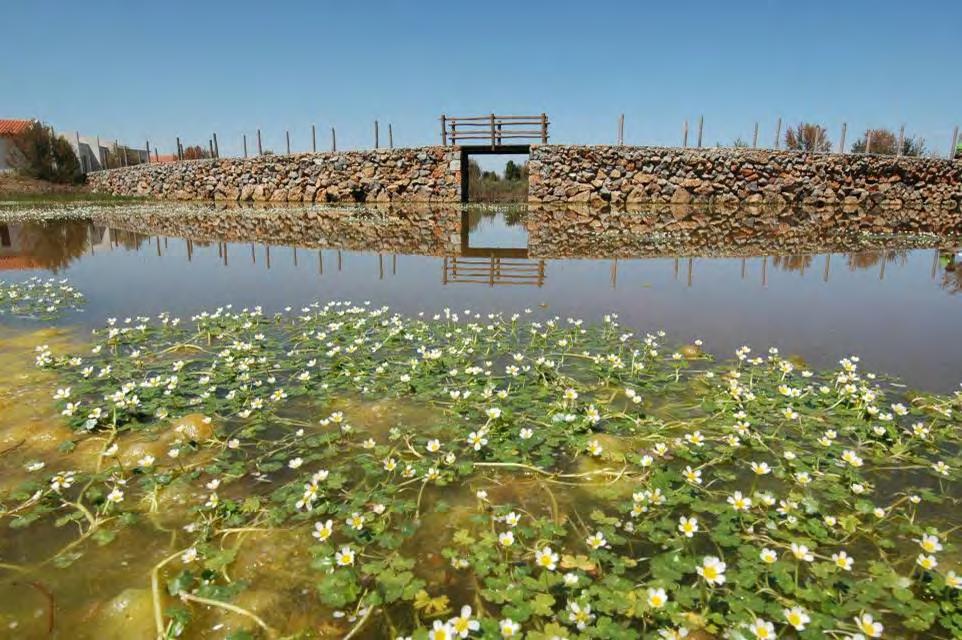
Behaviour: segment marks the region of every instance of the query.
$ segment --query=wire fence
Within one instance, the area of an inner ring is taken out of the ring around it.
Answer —
[[[754,122],[750,139],[737,138],[728,145],[716,144],[714,148],[723,147],[788,151],[822,154],[847,154],[877,156],[920,156],[962,159],[962,142],[959,137],[959,126],[953,128],[950,142],[944,155],[938,147],[926,148],[926,141],[919,136],[906,136],[906,126],[901,124],[897,132],[883,128],[868,128],[847,148],[848,122],[839,123],[834,143],[828,129],[820,124],[802,122],[783,128],[783,119],[778,117],[772,130],[764,132],[758,120]],[[190,144],[177,135],[173,144],[173,153],[161,154],[159,148],[148,139],[142,150],[116,142],[103,144],[98,137],[95,144],[88,139],[82,142],[79,133],[74,136],[82,167],[86,171],[148,163],[162,163],[197,159],[222,158],[218,132],[211,132],[206,141]],[[335,126],[323,131],[314,124],[310,124],[310,146],[292,143],[291,129],[284,130],[284,153],[338,151],[338,141]],[[683,120],[676,148],[707,149],[705,142],[705,118],[701,114],[695,121]],[[240,135],[239,154],[230,157],[244,157],[278,155],[274,150],[265,147],[261,128]],[[454,145],[471,137],[463,131],[469,119],[458,119],[442,116],[442,145]],[[495,116],[494,133],[490,132],[492,115],[477,118],[486,128],[481,137],[497,146],[511,136],[502,129],[505,116]],[[387,123],[386,138],[380,122],[374,119],[372,129],[373,149],[394,148],[394,132],[392,123]],[[538,129],[529,132],[536,142],[547,143],[548,118],[544,113],[530,120]],[[615,143],[621,146],[625,145],[626,114],[620,114],[617,119]],[[639,146],[666,146],[662,145],[634,145]],[[452,133],[452,120],[456,126]]]

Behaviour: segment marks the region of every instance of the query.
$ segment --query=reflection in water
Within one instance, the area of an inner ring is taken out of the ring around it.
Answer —
[[[106,317],[169,310],[180,315],[222,304],[276,308],[317,299],[369,299],[411,314],[443,307],[514,311],[541,304],[560,316],[595,318],[608,311],[619,312],[625,325],[648,329],[664,328],[681,339],[703,338],[718,354],[748,343],[760,349],[774,344],[818,362],[819,357],[854,351],[883,369],[930,388],[952,389],[958,381],[962,349],[955,338],[959,300],[948,295],[962,291],[962,269],[956,270],[952,241],[934,235],[832,234],[820,215],[801,215],[805,232],[764,223],[760,214],[751,233],[696,210],[679,217],[669,209],[619,214],[582,210],[515,207],[507,210],[442,206],[413,207],[220,209],[166,204],[104,209],[88,208],[89,218],[44,222],[7,222],[0,230],[0,267],[18,279],[39,268],[63,273],[88,296],[87,312],[76,319],[93,325]],[[706,216],[715,232],[697,225]]]

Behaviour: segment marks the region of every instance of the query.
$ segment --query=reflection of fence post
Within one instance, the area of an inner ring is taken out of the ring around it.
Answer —
[[[845,141],[847,129],[847,123],[843,122],[842,124],[841,135],[839,145],[839,153],[844,154],[845,152]]]
[[[782,121],[781,116],[777,120],[774,147],[775,150],[778,150],[780,146],[780,136]]]
[[[699,118],[698,132],[697,143],[697,148],[702,148],[703,130],[703,116],[700,115]]]
[[[896,156],[899,157],[903,155],[903,151],[904,137],[905,127],[903,123],[900,128],[897,148],[896,152]]]
[[[759,125],[757,121],[754,124],[754,130],[752,144],[753,149],[757,148],[757,144],[759,129]]]

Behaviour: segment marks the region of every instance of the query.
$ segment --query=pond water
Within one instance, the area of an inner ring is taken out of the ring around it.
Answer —
[[[518,207],[310,208],[239,209],[188,205],[124,204],[0,210],[0,638],[444,638],[467,637],[590,638],[957,637],[962,634],[959,519],[962,413],[956,240],[925,235],[836,237],[830,229],[729,229],[723,219],[696,228],[669,212],[556,211]]]
[[[462,239],[459,210],[430,211],[454,238],[437,239],[433,230],[425,236],[422,223],[367,224],[359,236],[340,217],[323,238],[297,232],[299,219],[316,224],[293,209],[281,229],[258,220],[245,228],[235,224],[237,213],[222,213],[217,225],[193,218],[178,224],[165,220],[129,224],[132,213],[112,225],[110,217],[9,225],[10,246],[0,249],[5,278],[66,277],[88,297],[83,312],[69,319],[86,326],[98,325],[104,318],[165,311],[181,314],[228,304],[276,310],[314,300],[372,300],[408,314],[442,309],[517,312],[534,307],[555,315],[596,321],[605,313],[618,313],[624,324],[644,331],[665,330],[678,340],[702,339],[712,353],[731,353],[742,344],[764,350],[773,345],[822,367],[832,365],[843,354],[858,354],[873,368],[901,377],[907,384],[930,390],[953,391],[962,380],[962,342],[956,338],[962,305],[962,270],[955,271],[954,241],[884,239],[871,243],[857,242],[843,250],[817,240],[802,253],[795,245],[754,247],[750,237],[739,255],[725,257],[729,236],[700,240],[692,246],[639,247],[628,228],[592,235],[564,238],[555,225],[526,221],[523,208],[475,210],[466,221],[467,237]],[[492,268],[489,255],[501,253],[498,268]],[[460,258],[462,240],[474,255]],[[528,250],[529,234],[539,242]],[[389,234],[403,240],[392,245]]]

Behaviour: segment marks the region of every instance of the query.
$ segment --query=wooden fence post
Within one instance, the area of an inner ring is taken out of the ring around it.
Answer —
[[[243,157],[246,159],[248,156],[247,142],[246,138],[246,134],[243,134]]]
[[[316,127],[313,123],[311,128],[312,134],[312,152],[316,153],[317,150],[316,145]]]
[[[757,121],[754,124],[754,129],[752,145],[753,149],[757,148],[757,144],[759,129],[759,125]]]
[[[903,123],[900,128],[896,156],[899,157],[903,155],[903,151],[904,137],[905,127]]]
[[[209,139],[209,155],[210,159],[215,157],[214,148],[214,144],[212,139]]]
[[[374,122],[374,148],[376,151],[379,147],[379,124],[376,119]]]
[[[331,136],[332,152],[336,152],[337,148],[336,143],[336,135],[335,128],[331,126]]]
[[[845,154],[845,141],[847,130],[847,123],[843,122],[842,124],[841,135],[839,145],[839,154]]]
[[[872,135],[872,131],[870,128],[866,134],[866,139],[865,154],[870,156],[871,152]]]
[[[446,116],[443,113],[440,118],[441,128],[441,134],[442,146],[447,146]]]
[[[618,131],[618,142],[619,146],[623,146],[624,142],[624,114],[621,114],[619,118]]]
[[[780,137],[781,127],[782,121],[780,116],[777,120],[777,123],[775,137],[775,142],[774,146],[775,150],[778,150],[780,146]]]
[[[159,152],[157,148],[155,146],[154,152],[155,162],[159,163],[160,162],[159,157]]]
[[[542,144],[547,144],[548,140],[548,123],[546,113],[542,112],[541,117],[541,128]]]
[[[702,148],[703,130],[703,116],[700,115],[699,120],[698,131],[697,144],[697,148]]]
[[[290,147],[290,138],[289,131],[285,130],[286,142],[286,152],[289,156],[291,152]]]
[[[216,158],[220,158],[219,151],[219,146],[216,132],[214,132],[213,135],[214,157]]]
[[[689,128],[687,119],[685,119],[683,129],[683,148],[687,148],[688,140],[688,130]]]
[[[176,140],[176,155],[178,160],[183,160],[183,155],[181,143],[179,137],[177,137]]]
[[[953,131],[951,147],[949,153],[949,160],[954,159],[957,151],[959,127],[955,126]]]
[[[495,137],[496,133],[495,120],[495,116],[492,112],[490,115],[490,126],[491,144],[493,149],[496,145],[496,139]]]
[[[260,129],[257,129],[257,142],[258,156],[259,156],[263,155],[262,148],[262,142],[261,133]]]
[[[147,161],[148,165],[150,162],[150,148],[149,139],[145,141]],[[78,141],[78,155],[79,153],[79,139]]]
[[[389,144],[389,148],[392,149],[394,148],[393,141],[393,132],[392,125],[390,122],[388,128]]]

